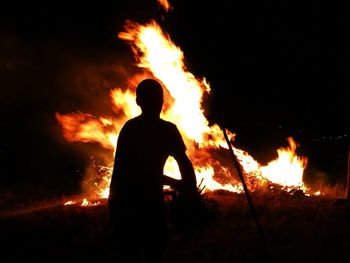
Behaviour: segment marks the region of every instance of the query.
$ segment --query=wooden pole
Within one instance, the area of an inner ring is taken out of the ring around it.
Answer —
[[[266,246],[266,238],[263,230],[260,224],[257,216],[250,196],[249,191],[245,182],[242,170],[241,171],[241,166],[235,154],[234,153],[231,143],[229,139],[225,128],[221,127],[222,130],[227,144],[228,144],[229,150],[235,166],[237,169],[238,174],[240,179],[243,186],[245,195],[248,202],[249,207],[251,211],[252,216],[257,228],[259,234],[264,241]]]
[[[229,139],[226,130],[225,126],[221,126],[226,142],[229,148],[229,151],[233,160],[235,166],[237,170],[238,174],[243,186],[245,195],[249,205],[250,210],[258,232],[262,246],[265,248],[265,252],[264,256],[266,260],[262,260],[265,261],[270,262],[271,258],[271,252],[269,247],[268,240],[267,240],[264,232],[262,226],[261,226],[254,208],[253,203],[250,196],[249,191],[245,182],[243,174],[241,165],[238,160],[233,150],[232,145]]]
[[[347,189],[346,193],[347,191],[346,196],[347,194],[346,198],[349,202],[350,198],[350,147],[349,145],[348,152],[348,158],[347,173],[347,188],[346,191]]]

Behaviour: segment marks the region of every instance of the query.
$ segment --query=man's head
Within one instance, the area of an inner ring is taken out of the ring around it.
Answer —
[[[162,109],[163,103],[163,89],[160,83],[157,81],[153,79],[143,79],[138,85],[136,89],[136,100],[137,104],[141,107],[143,114],[154,117],[159,117],[160,114]]]

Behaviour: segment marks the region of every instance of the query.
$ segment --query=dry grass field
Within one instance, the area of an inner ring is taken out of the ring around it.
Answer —
[[[257,192],[251,194],[256,213],[265,235],[265,239],[261,238],[244,195],[223,191],[205,193],[203,197],[212,216],[210,221],[200,224],[200,219],[191,232],[185,232],[169,218],[168,228],[169,238],[168,248],[166,256],[167,263],[186,262],[216,263],[243,262],[259,262],[266,260],[273,262],[318,262],[322,261],[339,262],[348,262],[350,258],[350,203],[337,197],[335,193],[316,197],[309,197],[297,192],[292,195],[284,191],[266,192]],[[36,262],[45,262],[53,260],[95,261],[112,260],[116,257],[113,245],[113,237],[107,211],[106,200],[99,200],[101,205],[85,207],[78,205],[63,206],[61,200],[32,203],[11,210],[2,209],[1,214],[0,229],[2,262],[18,262],[24,260],[32,260]]]

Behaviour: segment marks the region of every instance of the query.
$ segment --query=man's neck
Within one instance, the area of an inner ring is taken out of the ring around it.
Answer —
[[[160,115],[157,115],[145,113],[143,112],[141,115],[142,118],[150,120],[158,120],[160,119]]]

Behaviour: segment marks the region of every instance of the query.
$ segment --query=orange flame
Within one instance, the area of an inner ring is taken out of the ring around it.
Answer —
[[[232,172],[215,158],[213,152],[227,153],[228,147],[218,125],[209,126],[201,107],[202,100],[204,93],[210,93],[210,86],[205,78],[199,79],[189,72],[185,66],[183,53],[162,30],[155,20],[143,25],[128,21],[125,26],[125,31],[118,34],[119,38],[130,44],[138,66],[162,82],[165,88],[164,108],[161,117],[176,124],[185,139],[189,156],[194,165],[198,182],[202,182],[205,187],[205,192],[220,189],[241,193],[243,189],[238,180],[228,175]],[[135,101],[135,91],[138,75],[129,80],[129,88],[124,91],[119,88],[112,90],[110,94],[113,109],[119,118],[102,117],[97,118],[85,113],[73,113],[65,115],[56,114],[57,120],[61,123],[63,130],[63,135],[69,142],[97,142],[103,147],[115,151],[116,143],[120,129],[127,119],[137,116],[141,112]],[[246,152],[236,148],[233,148],[247,178],[258,183],[271,182],[290,187],[303,187],[302,177],[303,171],[306,166],[306,158],[295,156],[296,144],[292,138],[288,138],[291,148],[278,150],[279,157],[266,166],[262,166]],[[175,178],[180,178],[180,173],[175,160],[169,157],[164,169],[164,173]],[[109,172],[104,178],[104,182],[98,193],[101,197],[108,198],[111,168]],[[213,179],[219,174],[230,179],[222,180]],[[229,133],[232,140],[235,136],[233,133]]]
[[[62,115],[56,112],[56,119],[62,124],[63,130],[63,135],[66,140],[70,142],[96,142],[101,144],[105,148],[109,149],[113,149],[118,137],[115,131],[120,129],[116,122],[111,119],[102,117],[98,119],[90,114],[78,113],[73,113]]]
[[[292,188],[303,188],[303,172],[306,167],[307,163],[307,157],[298,157],[296,154],[297,143],[292,139],[294,138],[288,137],[289,147],[283,148],[283,147],[277,150],[278,154],[278,159],[272,161],[268,163],[269,164],[260,168],[263,177],[267,178],[269,181],[277,184],[282,185],[287,189]]]

